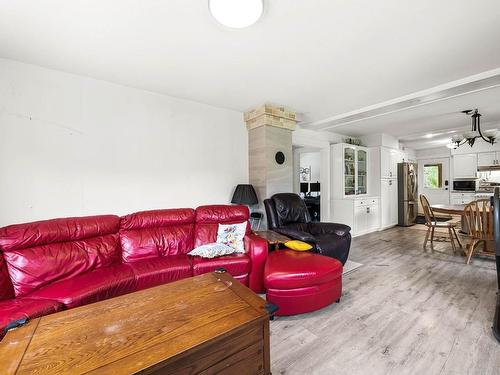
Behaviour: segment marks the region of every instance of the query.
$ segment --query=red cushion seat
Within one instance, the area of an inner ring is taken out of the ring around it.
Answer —
[[[103,267],[93,271],[73,277],[73,278],[55,282],[30,294],[29,298],[53,300],[64,304],[67,308],[71,308],[99,301],[138,290],[135,276],[130,266],[123,264],[119,264],[108,267]]]
[[[278,250],[270,253],[264,270],[264,284],[266,288],[266,299],[280,307],[275,315],[292,315],[310,312],[320,309],[340,299],[342,286],[342,272],[343,268],[341,262],[336,259],[308,252],[298,252],[290,250]]]
[[[149,259],[145,259],[133,262],[128,264],[135,276],[137,284],[137,289],[139,290],[171,282],[188,277],[192,276],[191,262],[187,255],[173,255],[166,257],[160,257]]]
[[[267,288],[290,289],[306,287],[321,284],[339,278],[342,274],[343,268],[341,262],[336,259],[308,252],[299,252],[291,250],[282,250],[273,252],[269,255],[265,269],[265,285]]]
[[[13,299],[0,301],[0,338],[2,337],[5,327],[12,321],[24,318],[32,319],[44,315],[50,314],[62,310],[64,306],[59,302],[51,300],[40,300],[28,298],[19,298],[17,299]]]
[[[233,254],[210,259],[196,256],[192,259],[193,269],[193,276],[211,272],[218,268],[224,268],[233,276],[245,275],[249,273],[251,268],[251,259],[245,254]]]

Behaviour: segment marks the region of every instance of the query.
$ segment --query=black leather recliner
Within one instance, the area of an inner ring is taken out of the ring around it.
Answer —
[[[350,248],[351,240],[350,227],[344,224],[320,222],[311,222],[311,217],[304,202],[299,195],[292,193],[279,193],[274,195],[269,199],[264,200],[264,202],[267,218],[268,228],[291,238],[309,243],[314,246],[314,251],[320,254],[338,259],[344,265],[347,260]]]

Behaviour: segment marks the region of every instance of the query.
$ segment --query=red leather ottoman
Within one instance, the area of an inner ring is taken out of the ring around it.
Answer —
[[[264,284],[267,290],[266,299],[280,307],[275,315],[292,315],[310,312],[320,309],[340,299],[342,287],[342,272],[343,268],[341,262],[336,259],[308,252],[300,252],[289,250],[277,250],[270,253],[264,271]]]

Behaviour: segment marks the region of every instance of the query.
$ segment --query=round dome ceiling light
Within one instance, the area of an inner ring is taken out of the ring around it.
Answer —
[[[209,0],[208,3],[210,13],[217,22],[229,28],[244,28],[252,25],[259,20],[263,12],[263,0]]]

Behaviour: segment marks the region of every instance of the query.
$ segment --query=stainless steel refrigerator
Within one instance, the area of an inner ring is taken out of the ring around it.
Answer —
[[[398,225],[403,226],[415,225],[418,211],[418,177],[417,179],[418,164],[405,162],[401,163],[398,163]]]

